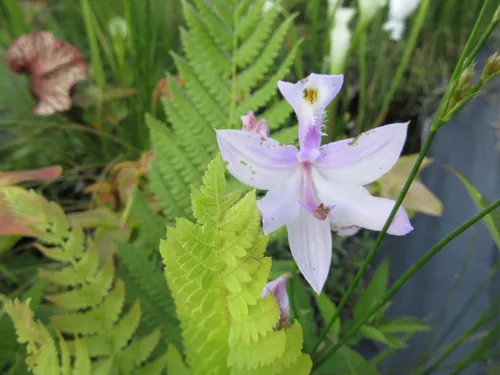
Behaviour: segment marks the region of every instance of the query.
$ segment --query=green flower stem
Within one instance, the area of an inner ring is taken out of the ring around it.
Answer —
[[[483,341],[467,358],[463,360],[451,374],[452,375],[459,375],[465,370],[483,354],[483,350],[489,346],[491,346],[498,342],[498,336],[500,333],[500,324],[497,324],[494,329],[490,330],[487,336]]]
[[[378,236],[375,243],[366,258],[348,289],[344,295],[334,313],[321,335],[313,350],[313,354],[317,350],[321,343],[326,337],[331,328],[340,314],[342,310],[357,286],[380,246],[383,239],[386,233],[410,186],[412,182],[415,178],[429,148],[436,134],[436,130],[431,130],[431,131],[421,151],[405,185],[402,190],[390,215],[384,226]]]
[[[312,352],[316,352],[321,343],[325,338],[357,286],[368,266],[378,250],[386,234],[388,229],[418,172],[421,165],[439,128],[443,124],[442,119],[451,96],[456,86],[456,81],[460,75],[462,64],[457,64],[450,83],[431,126],[430,132],[424,144],[404,186],[396,201],[395,205],[388,218],[384,226],[380,232],[372,248],[368,254],[365,260],[338,306],[332,317],[323,331]],[[476,21],[473,31],[465,48],[460,57],[459,62],[464,60],[471,42],[471,40],[474,36],[481,18],[480,16]],[[423,7],[428,7],[428,1],[424,1],[421,6],[418,18],[426,18],[421,15]],[[340,346],[337,345],[327,353],[333,354]],[[484,10],[489,0],[485,0],[483,7]]]
[[[438,339],[435,344],[435,348],[439,348],[458,325],[462,319],[469,311],[475,304],[478,299],[493,280],[500,268],[500,261],[498,261],[495,266],[488,274],[486,278],[476,290],[469,298],[466,302],[463,309],[456,315],[452,321],[449,326]]]
[[[471,61],[468,55],[470,49],[477,34],[479,30],[480,23],[484,15],[488,5],[489,0],[485,0],[482,7],[479,15],[474,25],[470,35],[464,48],[460,56],[451,78],[450,80],[450,84],[447,90],[441,103],[445,102],[446,104],[445,108],[440,112],[445,113],[450,102],[450,99],[455,89],[458,80],[463,70],[464,65],[466,68]],[[486,39],[480,38],[480,39],[475,48],[476,54],[486,41]],[[439,122],[434,122],[432,127],[437,128],[443,124]],[[470,55],[475,57],[474,53]],[[463,63],[467,61],[468,65]],[[489,27],[485,33],[488,32]]]
[[[313,369],[317,368],[347,342],[358,330],[362,326],[382,307],[385,305],[386,301],[390,298],[417,272],[442,249],[457,237],[494,210],[500,207],[500,198],[492,203],[471,218],[466,221],[442,239],[429,250],[396,281],[381,297],[381,298],[372,305],[361,319],[355,324],[352,327],[324,356],[315,362]]]
[[[362,129],[365,115],[365,111],[367,102],[366,98],[367,82],[367,63],[366,59],[367,55],[366,46],[366,30],[360,34],[360,38],[358,47],[359,57],[359,90],[358,113],[356,129],[357,129],[356,135],[360,133]]]
[[[430,3],[430,0],[425,0],[421,3],[415,21],[411,30],[410,35],[406,43],[402,58],[393,79],[389,90],[384,97],[382,107],[376,119],[373,127],[380,125],[384,120],[391,102],[399,85],[404,73],[407,69],[414,50],[419,35],[427,15]]]

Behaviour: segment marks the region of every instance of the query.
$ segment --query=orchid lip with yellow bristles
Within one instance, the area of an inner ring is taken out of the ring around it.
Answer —
[[[264,198],[258,201],[258,207],[263,219],[263,228],[266,235],[286,224],[291,252],[301,272],[316,292],[320,293],[326,281],[330,267],[332,252],[331,229],[353,234],[359,227],[374,230],[381,230],[395,204],[393,200],[372,196],[363,186],[375,181],[391,169],[400,156],[406,137],[408,123],[398,123],[383,126],[362,134],[354,140],[346,139],[321,146],[321,127],[326,107],[338,93],[343,83],[343,75],[322,75],[314,73],[297,83],[277,82],[281,93],[294,109],[299,123],[299,149],[292,145],[281,145],[275,140],[259,133],[255,130],[217,130],[217,140],[222,157],[227,163],[228,170],[240,181],[255,188],[268,191]],[[390,235],[405,235],[413,229],[404,208],[400,207],[388,231]]]

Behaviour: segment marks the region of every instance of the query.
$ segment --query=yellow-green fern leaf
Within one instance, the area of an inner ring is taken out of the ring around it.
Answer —
[[[33,226],[38,226],[38,236],[45,246],[39,245],[43,252],[62,264],[58,271],[41,270],[40,275],[54,292],[44,298],[57,306],[56,313],[49,318],[54,329],[64,335],[64,340],[60,338],[60,364],[58,351],[48,330],[43,324],[32,322],[32,314],[29,308],[17,302],[10,305],[12,315],[24,317],[22,323],[18,321],[16,325],[21,342],[27,342],[29,356],[27,363],[37,375],[71,374],[76,375],[102,375],[114,373],[129,375],[142,371],[147,374],[160,374],[166,363],[161,356],[148,363],[148,359],[159,342],[159,331],[140,339],[136,334],[141,321],[141,309],[138,300],[124,313],[125,295],[124,283],[115,277],[115,260],[112,256],[100,257],[98,247],[90,236],[85,236],[80,227],[70,228],[68,219],[57,205],[48,202],[40,195],[30,192],[30,201],[34,207],[47,210],[40,214],[25,209],[25,202],[8,201],[17,215],[24,214],[34,215],[41,219],[33,222]]]
[[[291,330],[276,330],[280,317],[280,310],[274,297],[261,298],[271,267],[271,259],[263,256],[268,239],[262,235],[254,190],[238,200],[239,194],[227,193],[224,174],[225,164],[219,155],[209,164],[200,189],[193,189],[192,199],[194,215],[197,219],[196,223],[183,219],[177,219],[175,227],[168,227],[166,240],[162,241],[160,248],[165,266],[165,274],[176,304],[177,313],[181,324],[187,363],[191,374],[217,375],[246,373],[259,374],[279,374],[292,365],[310,359],[301,353],[302,341],[302,332],[297,322]],[[310,369],[306,369],[298,374],[307,374]]]

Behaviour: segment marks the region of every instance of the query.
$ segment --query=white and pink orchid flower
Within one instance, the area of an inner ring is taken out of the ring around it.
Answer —
[[[325,108],[338,93],[343,83],[343,75],[322,75],[314,73],[297,83],[278,81],[278,87],[285,98],[292,106],[298,118],[299,126],[299,149],[292,145],[281,145],[275,140],[253,131],[237,130],[217,130],[217,138],[222,158],[228,163],[227,168],[239,181],[255,188],[268,191],[264,198],[258,201],[258,207],[263,219],[263,228],[266,235],[286,224],[291,252],[301,272],[316,292],[320,293],[328,276],[332,254],[331,230],[351,232],[359,227],[375,230],[381,230],[395,204],[393,200],[371,196],[363,186],[375,181],[391,169],[398,159],[405,141],[408,123],[399,123],[383,126],[365,133],[354,139],[347,139],[321,146],[321,131]],[[413,229],[404,208],[400,207],[387,233],[395,235],[405,235]]]
[[[284,274],[276,279],[267,283],[261,295],[261,298],[264,298],[270,295],[274,296],[278,304],[280,311],[280,324],[282,328],[290,326],[290,308],[289,297],[286,288],[286,281],[293,276],[290,274]]]

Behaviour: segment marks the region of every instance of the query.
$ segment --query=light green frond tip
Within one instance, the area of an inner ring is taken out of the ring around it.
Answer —
[[[171,347],[167,355],[174,368],[179,368],[179,373],[197,375],[252,374],[259,375],[290,374],[305,375],[310,373],[312,364],[309,356],[301,352],[303,339],[301,326],[297,322],[289,329],[277,329],[280,318],[280,311],[276,301],[272,295],[261,300],[261,293],[267,281],[271,266],[271,258],[264,256],[268,239],[263,235],[254,190],[239,199],[239,194],[226,193],[225,163],[219,155],[208,165],[201,188],[192,190],[192,204],[196,222],[178,218],[175,227],[168,227],[166,240],[162,241],[160,249],[165,267],[165,274],[176,305],[177,314],[181,324],[188,371],[175,348]]]

